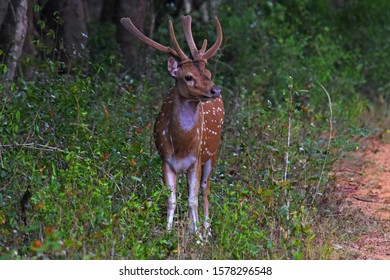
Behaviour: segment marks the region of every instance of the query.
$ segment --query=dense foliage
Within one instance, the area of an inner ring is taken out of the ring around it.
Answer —
[[[360,118],[367,108],[373,108],[373,101],[389,98],[389,83],[386,74],[390,68],[386,53],[390,43],[388,28],[390,5],[388,1],[350,1],[344,6],[331,5],[326,1],[238,1],[224,0],[218,9],[225,38],[220,57],[210,63],[215,82],[223,87],[227,116],[218,161],[212,177],[210,198],[212,221],[212,236],[201,242],[188,231],[185,179],[180,180],[178,207],[175,229],[169,235],[165,230],[165,219],[167,192],[161,181],[161,164],[151,138],[154,118],[172,81],[164,68],[166,56],[154,53],[148,57],[150,67],[149,72],[136,79],[123,73],[113,42],[114,28],[94,24],[91,29],[89,70],[75,68],[71,75],[58,73],[58,63],[45,56],[40,60],[29,60],[24,63],[35,63],[34,80],[1,81],[0,128],[0,257],[15,259],[241,259],[277,259],[330,258],[334,255],[329,240],[319,239],[321,227],[315,227],[329,212],[328,205],[320,204],[330,189],[328,172],[334,161],[346,151],[356,148],[351,136],[366,135],[368,123]],[[193,13],[195,38],[212,37],[215,31],[213,25],[196,25],[198,15]],[[163,25],[156,35],[159,41],[166,41],[167,31]],[[4,65],[0,65],[4,75],[7,70]]]

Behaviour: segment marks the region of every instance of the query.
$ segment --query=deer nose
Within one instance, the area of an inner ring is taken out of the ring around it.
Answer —
[[[210,91],[211,96],[215,98],[220,96],[221,94],[221,92],[222,90],[216,86],[213,86]]]

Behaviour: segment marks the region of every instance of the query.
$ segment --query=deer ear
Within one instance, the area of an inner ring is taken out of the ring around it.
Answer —
[[[168,60],[167,66],[168,70],[172,77],[176,77],[176,75],[178,71],[178,63],[174,58],[170,57]]]

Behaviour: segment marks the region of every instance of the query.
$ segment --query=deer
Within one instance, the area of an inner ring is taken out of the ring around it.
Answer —
[[[176,193],[176,184],[178,175],[185,173],[187,178],[190,227],[190,232],[197,232],[199,228],[198,203],[198,195],[200,187],[202,191],[202,201],[204,216],[203,228],[208,231],[210,227],[209,209],[210,177],[217,158],[217,152],[221,139],[221,135],[224,118],[224,106],[220,88],[215,85],[211,78],[211,73],[206,67],[208,59],[215,55],[222,42],[222,28],[216,16],[214,20],[217,32],[217,37],[214,44],[207,50],[207,38],[203,42],[202,47],[198,50],[192,34],[191,24],[192,16],[182,16],[182,25],[186,41],[190,50],[191,56],[187,56],[180,47],[176,38],[172,21],[169,21],[169,29],[170,37],[173,48],[162,45],[146,36],[136,28],[130,18],[121,18],[121,24],[140,41],[153,48],[170,56],[167,65],[168,71],[175,80],[175,86],[171,88],[157,116],[154,126],[154,138],[156,147],[162,162],[162,168],[163,182],[169,190],[167,213],[167,232],[172,230],[177,198]]]

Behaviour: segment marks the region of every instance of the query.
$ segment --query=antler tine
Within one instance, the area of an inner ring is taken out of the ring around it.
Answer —
[[[171,40],[173,44],[178,56],[177,56],[180,60],[182,62],[190,61],[190,60],[185,54],[180,47],[175,36],[173,25],[172,21],[169,21],[169,28]]]
[[[216,16],[214,20],[217,30],[217,37],[216,41],[212,47],[205,53],[203,54],[202,58],[207,61],[207,59],[208,59],[214,55],[220,46],[222,42],[223,36],[222,32],[222,28],[219,21],[217,17]]]
[[[192,19],[191,16],[183,16],[182,19],[182,23],[185,36],[187,42],[190,49],[191,54],[194,59],[198,57],[199,52],[196,45],[192,34],[191,23]]]
[[[204,53],[206,49],[207,45],[207,39],[204,39],[202,46],[199,52],[202,53]]]
[[[142,42],[152,47],[157,50],[162,52],[173,56],[181,60],[182,60],[182,51],[180,54],[176,51],[169,47],[164,46],[147,37],[141,32],[137,29],[133,23],[130,18],[122,18],[120,21],[123,26]]]
[[[191,16],[183,16],[182,19],[183,29],[185,34],[186,40],[189,46],[193,59],[198,61],[202,60],[206,62],[207,62],[208,59],[214,55],[220,46],[222,42],[222,30],[221,26],[217,17],[215,17],[215,22],[217,29],[217,39],[213,46],[206,52],[207,42],[207,40],[205,39],[202,46],[200,50],[197,49],[192,33],[191,24],[191,20],[192,20]]]

